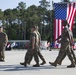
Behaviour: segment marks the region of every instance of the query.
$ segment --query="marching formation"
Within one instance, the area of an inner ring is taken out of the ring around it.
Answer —
[[[63,25],[64,27],[62,34],[58,37],[55,41],[61,38],[60,43],[61,43],[61,47],[58,55],[55,61],[53,62],[49,62],[50,65],[51,63],[51,65],[56,67],[58,63],[60,66],[63,60],[66,56],[66,54],[71,62],[71,65],[67,66],[68,68],[75,67],[76,61],[75,53],[74,52],[72,48],[73,42],[73,36],[72,32],[69,28],[69,23],[68,25],[67,21],[64,21]],[[41,64],[42,65],[46,64],[46,62],[41,53],[40,52],[40,43],[41,37],[39,32],[38,31],[38,26],[35,26],[31,27],[31,34],[29,48],[27,51],[27,53],[25,55],[25,59],[23,63],[20,63],[20,64],[25,66],[26,67],[28,63],[29,65],[31,61],[34,56],[34,59],[36,63],[36,64],[32,66],[34,67],[40,67]],[[38,55],[42,60],[43,62],[40,64],[39,65],[39,60]]]
[[[55,67],[58,65],[61,65],[63,60],[66,56],[66,54],[71,62],[72,63],[68,66],[66,67],[69,68],[74,68],[76,63],[76,57],[72,47],[73,43],[73,34],[71,30],[69,29],[69,25],[66,20],[63,22],[63,28],[64,26],[62,34],[56,39],[55,40],[54,42],[59,39],[62,39],[60,40],[61,46],[61,47],[59,51],[59,53],[55,61],[54,62],[50,62],[48,63],[52,66],[56,66]],[[28,63],[30,65],[31,62],[34,56],[34,59],[36,63],[36,64],[32,66],[34,67],[40,67],[40,65],[42,65],[46,64],[46,61],[41,53],[40,47],[41,37],[41,36],[38,30],[39,29],[38,26],[32,26],[31,29],[30,41],[29,46],[26,53],[24,58],[24,62],[20,62],[20,65],[22,65],[26,67],[27,67]],[[5,53],[4,55],[6,44],[7,46],[8,38],[7,34],[3,32],[3,28],[4,27],[0,26],[0,61],[5,61],[4,57],[5,59]],[[42,61],[42,63],[39,63],[39,56]]]

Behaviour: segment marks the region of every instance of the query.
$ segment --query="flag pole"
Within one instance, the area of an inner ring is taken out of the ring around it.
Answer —
[[[52,9],[54,9],[53,5],[54,3],[52,0]]]
[[[54,23],[53,20],[54,12],[53,14],[54,9],[53,4],[53,0],[52,3],[52,20],[51,18],[52,26],[52,36],[53,37],[54,37],[53,35],[54,29],[53,31],[54,25],[53,27]],[[52,41],[53,43],[54,40],[52,37]]]
[[[55,39],[52,39],[52,43],[54,44],[54,48],[56,48],[55,43],[58,42],[54,40],[57,39],[55,37],[56,31],[55,33],[55,26],[54,21],[55,23],[54,12],[54,2],[52,0],[52,18],[53,16],[52,22],[53,26],[52,24],[52,28],[54,28],[52,31],[53,33],[53,38]],[[55,42],[54,43],[54,41],[55,41]]]

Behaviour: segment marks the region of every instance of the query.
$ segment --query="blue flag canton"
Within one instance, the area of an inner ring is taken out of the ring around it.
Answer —
[[[67,4],[64,4],[54,3],[54,10],[55,18],[58,19],[66,20],[67,14]]]

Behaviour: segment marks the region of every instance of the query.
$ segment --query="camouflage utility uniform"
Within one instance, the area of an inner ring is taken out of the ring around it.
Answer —
[[[37,31],[38,39],[38,55],[42,61],[41,65],[44,65],[46,62],[42,54],[41,53],[40,47],[41,37],[40,33]]]
[[[5,54],[4,54],[6,46],[5,45],[7,41],[8,37],[7,39],[7,34],[3,32],[0,32],[0,60],[4,60],[5,56]]]
[[[32,34],[31,32],[30,41],[29,48],[26,53],[25,58],[25,59],[24,63],[19,63],[22,65],[27,66],[28,63],[32,58],[34,55],[34,59],[37,65],[39,66],[38,51],[37,41],[37,37],[36,32],[35,30]],[[32,49],[32,42],[33,44],[32,38],[35,38],[35,43],[33,51]]]
[[[71,66],[69,67],[75,67],[75,65],[73,57],[71,53],[70,38],[70,34],[69,36],[70,32],[68,28],[64,28],[64,29],[61,36],[61,47],[58,55],[54,63],[49,62],[51,65],[56,66],[58,66],[56,65],[60,62],[64,55],[66,52],[66,54],[70,60],[71,62]],[[68,66],[67,65],[67,67],[68,67]]]
[[[72,49],[73,43],[73,34],[71,30],[69,30],[70,39],[71,39],[70,43],[71,53],[75,62],[76,65],[76,58],[73,48]],[[58,64],[61,65],[61,64],[63,60],[66,56],[66,52]]]
[[[36,30],[37,40],[37,45],[38,51],[37,49],[38,55],[42,61],[43,62],[39,65],[44,65],[46,62],[42,54],[41,53],[40,47],[41,37],[40,33],[37,31]],[[31,61],[33,57],[33,56],[32,56],[28,63],[29,65]]]

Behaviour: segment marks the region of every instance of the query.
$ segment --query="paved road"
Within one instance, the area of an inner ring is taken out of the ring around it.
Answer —
[[[33,63],[34,65],[35,63],[33,59],[30,66],[29,64],[28,67],[25,67],[19,64],[19,63],[24,61],[24,56],[26,52],[26,50],[14,50],[10,51],[6,51],[5,53],[6,59],[5,57],[5,62],[0,62],[0,75],[76,75],[76,67],[74,68],[66,68],[67,65],[70,65],[70,62],[67,57],[65,58],[61,66],[54,67],[50,65],[49,64],[48,62],[50,61],[54,61],[58,54],[58,49],[57,51],[55,50],[56,51],[52,50],[54,51],[43,50],[41,51],[47,62],[47,63],[44,65],[40,67],[32,67]],[[41,64],[41,59],[40,62]],[[75,52],[76,54],[76,51]]]

